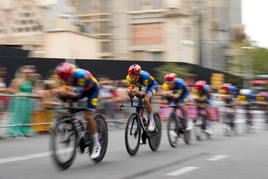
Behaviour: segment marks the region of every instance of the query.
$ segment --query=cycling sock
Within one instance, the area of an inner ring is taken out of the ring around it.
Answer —
[[[92,135],[94,140],[94,145],[100,145],[99,140],[99,136],[97,132],[96,134]]]

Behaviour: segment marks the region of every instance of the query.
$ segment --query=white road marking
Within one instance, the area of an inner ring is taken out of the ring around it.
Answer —
[[[229,156],[223,155],[217,155],[215,156],[214,156],[210,158],[206,159],[209,161],[218,161],[228,157]]]
[[[178,170],[176,170],[172,172],[166,174],[166,175],[171,176],[176,176],[181,175],[194,170],[200,168],[198,167],[185,167],[183,168],[182,168]]]
[[[51,152],[40,152],[42,153],[38,153],[26,155],[14,157],[4,158],[0,159],[0,164],[3,164],[13,162],[27,160],[38,158],[46,157],[51,155]],[[57,154],[65,153],[70,152],[71,149],[69,148],[70,149],[65,149],[58,151],[57,150]]]

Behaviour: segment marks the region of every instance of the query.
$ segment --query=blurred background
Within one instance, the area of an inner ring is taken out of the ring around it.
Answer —
[[[221,95],[217,92],[223,83],[231,83],[240,90],[248,94],[255,94],[268,91],[268,47],[266,16],[267,0],[87,0],[0,0],[0,138],[8,138],[0,141],[6,145],[1,145],[0,164],[43,157],[50,155],[43,152],[47,149],[49,131],[56,116],[54,112],[45,108],[59,105],[59,101],[48,91],[59,86],[54,71],[57,64],[64,61],[74,64],[78,67],[88,70],[98,79],[100,87],[98,111],[105,115],[110,129],[124,129],[124,125],[131,111],[119,111],[120,104],[129,104],[128,97],[125,93],[127,86],[125,78],[129,66],[134,63],[138,64],[156,78],[160,86],[163,82],[163,76],[168,73],[175,72],[179,78],[183,78],[189,90],[189,111],[191,107],[192,88],[196,80],[205,80],[212,88],[212,103],[210,110],[214,122],[221,121],[222,104]],[[238,138],[229,143],[222,140],[207,143],[208,147],[201,145],[166,153],[170,148],[167,143],[167,138],[163,138],[163,146],[165,151],[157,155],[150,155],[134,160],[136,167],[133,171],[140,172],[140,167],[146,168],[163,162],[175,160],[173,152],[181,159],[180,152],[191,158],[197,158],[193,154],[203,151],[202,156],[210,155],[206,151],[231,155],[241,157],[234,159],[238,164],[237,172],[244,170],[252,171],[257,168],[255,172],[242,172],[228,178],[253,178],[264,172],[267,179],[264,166],[266,153],[260,146],[265,145],[267,151],[267,134],[258,134],[262,137],[247,137],[250,141]],[[125,167],[131,167],[127,161],[123,145],[122,130],[111,131],[111,147],[107,149],[113,152],[114,156],[108,156],[107,160],[118,162],[118,170],[113,170],[109,164],[99,167],[92,167],[91,174],[98,176],[120,178],[129,174]],[[7,170],[1,172],[1,176],[8,178],[16,178],[21,175],[30,178],[43,178],[56,176],[47,165],[47,161],[37,160],[34,167],[31,162],[25,163],[29,171],[22,167],[17,169],[18,173],[7,164]],[[169,111],[159,110],[163,99],[156,95],[153,102],[154,111],[159,111],[161,119],[165,120],[168,116]],[[217,173],[218,169],[213,170],[216,178],[228,176],[227,169],[234,164],[227,163],[225,167],[220,168],[222,173]],[[262,125],[265,119],[264,110],[253,110],[256,120]],[[222,132],[220,127],[213,124],[214,135],[220,138]],[[245,121],[244,110],[240,108],[237,113],[237,118],[241,121]],[[25,159],[11,158],[20,154],[35,154]],[[88,168],[82,168],[78,171],[88,177]],[[16,140],[18,137],[27,138],[28,146],[23,142]],[[202,175],[195,177],[207,177],[207,171]],[[86,159],[80,164],[87,165]],[[73,174],[80,176],[74,169]],[[175,161],[170,166],[180,163]],[[108,174],[102,171],[103,167]],[[68,175],[62,175],[63,179]]]
[[[163,76],[169,72],[176,72],[179,77],[184,79],[190,89],[196,80],[204,80],[208,82],[215,93],[222,84],[228,82],[238,87],[242,90],[247,90],[253,93],[266,91],[268,87],[268,65],[267,61],[268,49],[259,46],[245,31],[245,27],[242,23],[242,16],[249,7],[248,1],[234,0],[7,0],[0,0],[0,72],[1,88],[8,87],[13,90],[12,94],[26,93],[38,95],[38,91],[57,87],[56,81],[53,70],[58,63],[66,61],[92,72],[100,82],[102,90],[99,95],[103,97],[101,104],[103,112],[117,109],[120,101],[126,100],[122,90],[126,87],[124,79],[129,65],[135,63],[139,63],[143,69],[155,76],[159,83],[163,83]],[[42,111],[46,105],[54,100],[43,101],[31,99],[28,104],[31,109],[28,115],[32,115],[32,111]],[[2,96],[2,106],[4,112],[13,101],[7,96]],[[112,107],[108,107],[107,103],[111,103]],[[23,89],[25,83],[28,89]],[[242,7],[246,7],[243,14]],[[110,111],[111,116],[114,111]]]

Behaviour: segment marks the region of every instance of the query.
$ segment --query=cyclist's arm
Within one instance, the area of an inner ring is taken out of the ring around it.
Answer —
[[[176,89],[174,93],[173,94],[169,94],[169,97],[176,98],[174,99],[179,98],[180,98],[183,93],[183,89]]]

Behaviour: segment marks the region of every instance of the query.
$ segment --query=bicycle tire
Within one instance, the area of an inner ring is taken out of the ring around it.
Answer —
[[[59,121],[58,119],[53,129],[52,130],[50,138],[50,147],[52,154],[52,159],[56,165],[59,169],[64,170],[68,169],[72,164],[75,158],[76,154],[76,149],[78,141],[78,133],[75,127],[74,123],[70,118],[69,120],[63,119],[67,117],[62,117]],[[70,158],[66,161],[61,161],[57,153],[56,142],[56,136],[58,131],[58,127],[63,123],[66,123],[71,124],[74,136],[75,141],[74,142],[73,150],[72,150]]]
[[[98,163],[102,161],[106,153],[108,145],[108,129],[106,121],[104,117],[100,114],[96,114],[94,117],[94,119],[96,122],[98,129],[99,139],[101,146],[101,150],[100,155],[96,158],[92,160],[97,163]]]
[[[161,140],[162,130],[162,126],[159,114],[158,113],[154,113],[153,115],[156,129],[155,130],[149,138],[149,146],[152,151],[157,151],[158,148],[160,144]]]
[[[178,133],[178,121],[176,120],[176,116],[174,115],[176,115],[173,111],[170,115],[169,120],[168,118],[167,129],[167,134],[169,143],[171,146],[171,147],[175,148],[177,147]],[[173,130],[177,136],[174,136],[174,142],[171,137],[172,137],[171,134],[172,136],[171,131]],[[172,121],[173,122],[175,123],[175,126],[171,126]],[[171,129],[171,127],[175,127],[175,130]]]
[[[135,113],[133,113],[129,118],[126,125],[125,132],[125,145],[126,149],[130,156],[134,156],[138,152],[140,144],[141,134],[141,127],[138,117],[139,116]],[[135,120],[136,122],[137,128],[134,134],[135,136],[136,134],[137,141],[136,145],[133,150],[130,146],[129,141],[129,140],[128,136],[129,132],[134,132],[132,131],[134,124],[135,126]],[[128,128],[131,127],[130,129]]]
[[[201,127],[203,126],[201,126],[202,124],[202,120],[203,122],[202,116],[198,116],[196,122],[197,124],[194,125],[194,132],[196,140],[201,141],[203,140],[202,134],[203,130]]]

